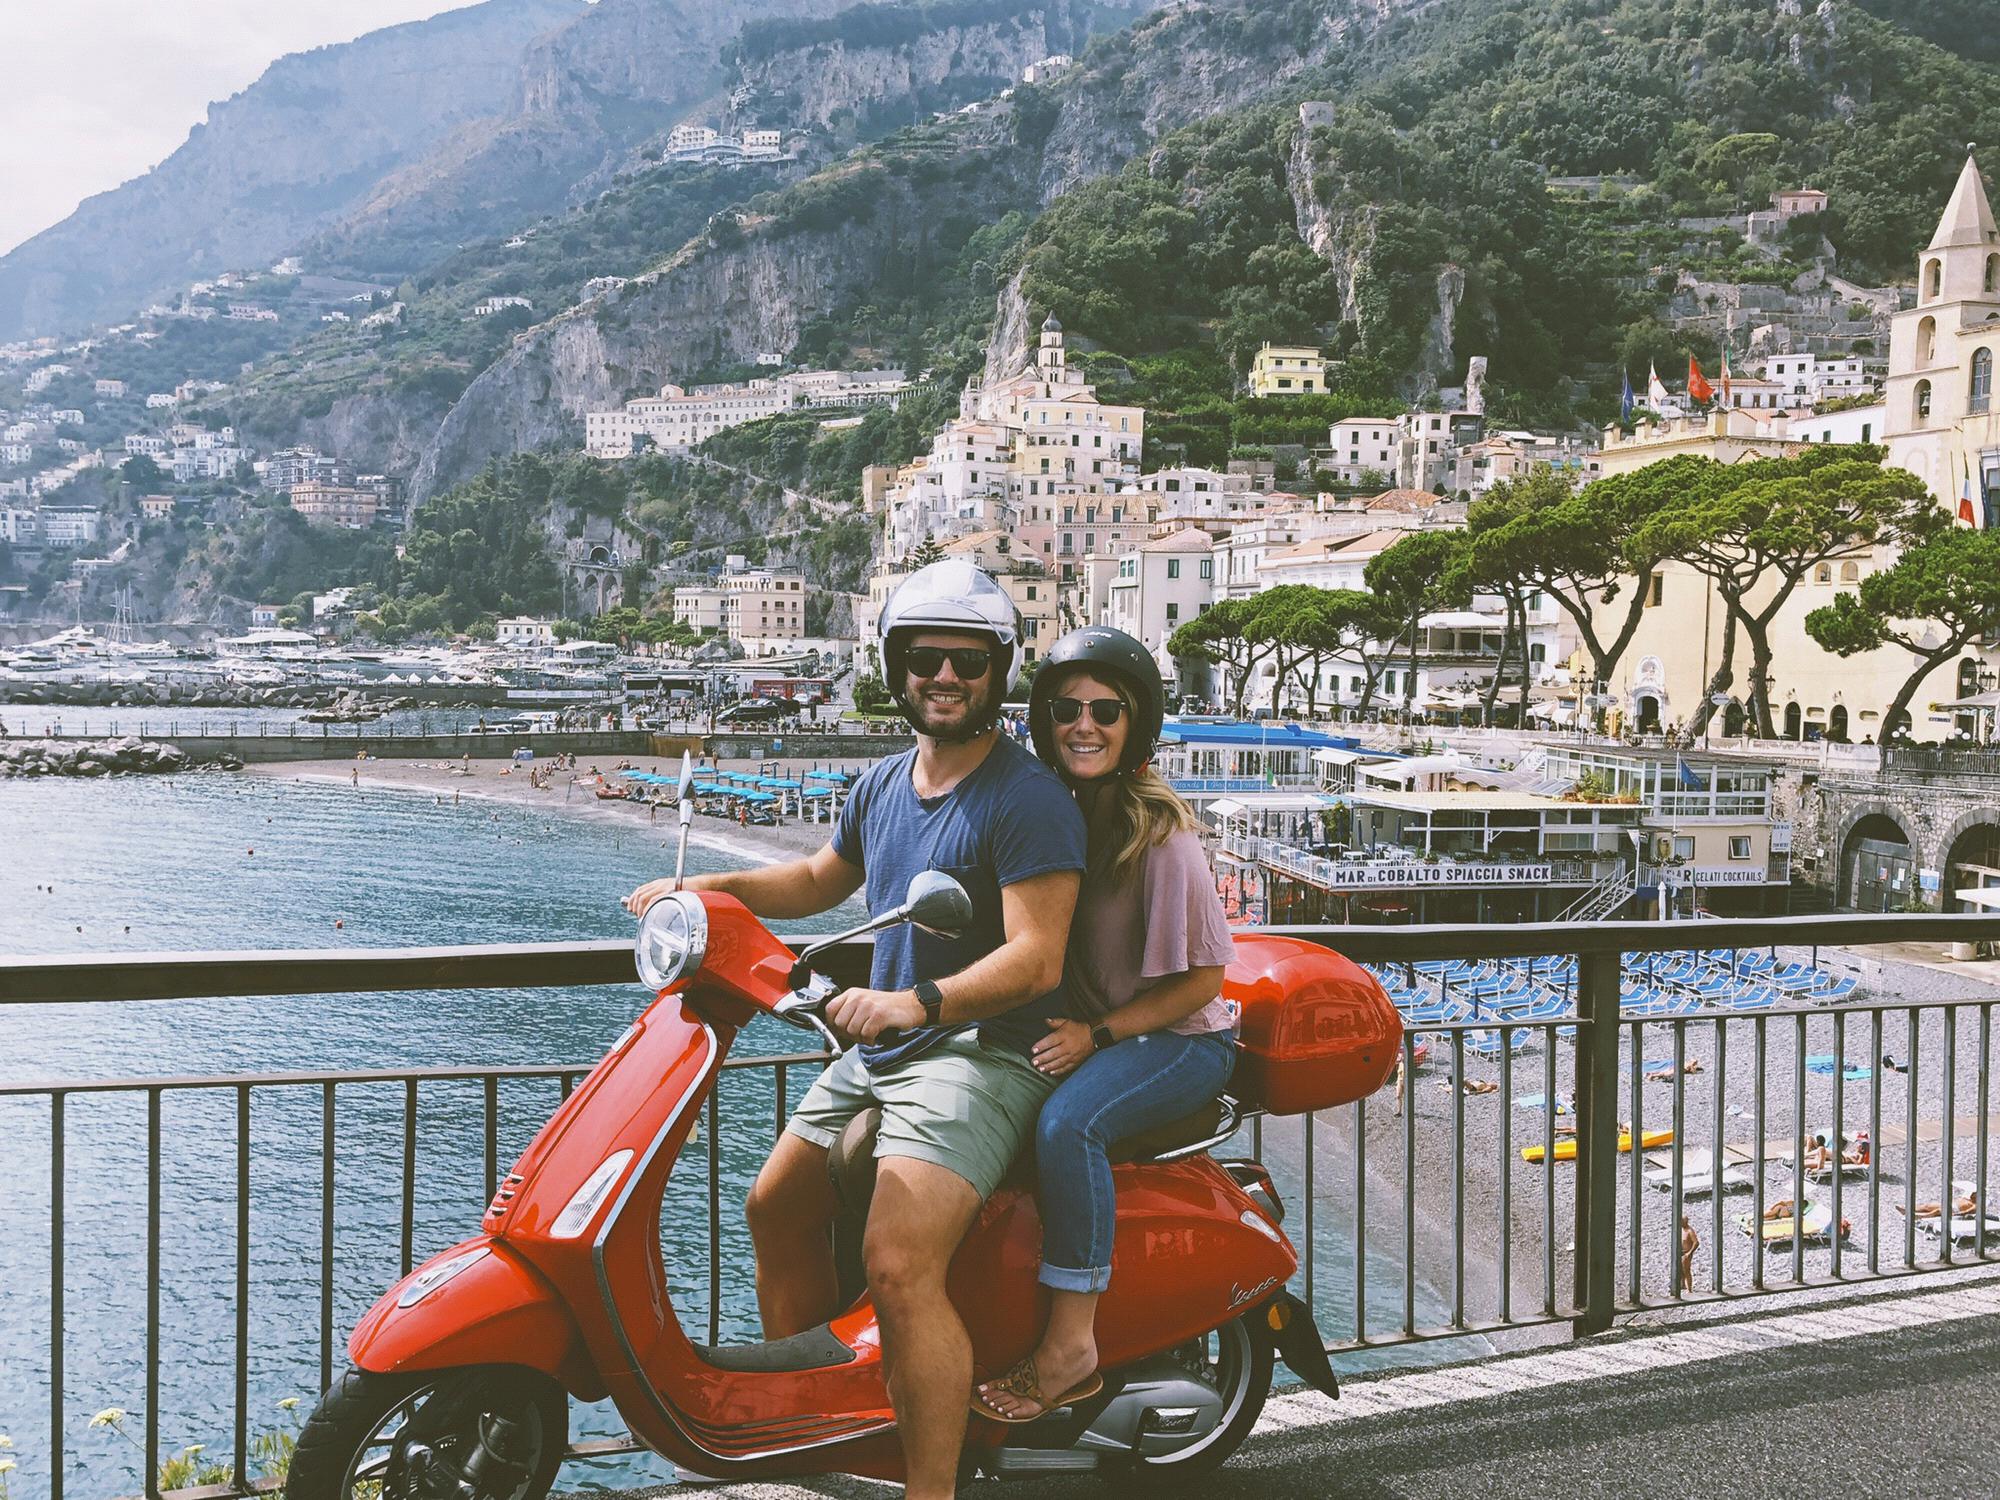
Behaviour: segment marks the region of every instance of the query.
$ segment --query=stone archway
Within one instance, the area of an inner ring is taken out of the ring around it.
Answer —
[[[1900,812],[1884,803],[1870,802],[1854,809],[1844,821],[1836,845],[1836,903],[1844,908],[1869,912],[1902,910],[1917,892],[1921,848]]]
[[[1935,867],[1941,875],[1941,909],[1946,912],[1990,909],[1980,905],[1960,902],[1953,893],[1959,888],[2000,884],[2000,807],[1975,809],[1959,815],[1943,831],[1937,847]]]

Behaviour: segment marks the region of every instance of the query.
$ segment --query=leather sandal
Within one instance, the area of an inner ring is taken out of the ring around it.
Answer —
[[[987,1391],[975,1389],[969,1404],[973,1413],[993,1421],[1013,1425],[1031,1423],[1056,1410],[1096,1395],[1103,1389],[1102,1375],[1094,1372],[1075,1387],[1053,1401],[1042,1391],[1033,1358],[1030,1354],[1020,1360],[1003,1375],[987,1383]],[[987,1392],[1015,1396],[1035,1403],[1040,1409],[1028,1416],[1007,1416],[986,1403]]]

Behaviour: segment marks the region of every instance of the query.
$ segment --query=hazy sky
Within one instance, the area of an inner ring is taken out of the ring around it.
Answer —
[[[177,148],[212,103],[247,87],[279,56],[462,7],[472,0],[0,0],[0,58],[6,59],[6,84],[0,88],[0,136],[5,162],[0,168],[0,253],[67,216],[81,200],[144,173]]]

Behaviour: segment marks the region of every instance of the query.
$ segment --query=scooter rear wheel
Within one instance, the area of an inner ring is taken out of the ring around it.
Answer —
[[[1206,1436],[1171,1453],[1133,1457],[1123,1469],[1099,1469],[1100,1476],[1114,1481],[1143,1473],[1153,1484],[1163,1481],[1170,1486],[1182,1479],[1209,1474],[1226,1462],[1251,1433],[1269,1394],[1275,1363],[1273,1345],[1245,1317],[1229,1322],[1195,1343],[1208,1377],[1225,1404],[1221,1420]]]
[[[462,1491],[444,1488],[476,1456],[496,1417],[510,1425],[500,1454],[512,1464],[504,1472],[516,1482],[476,1484],[478,1500],[542,1500],[551,1487],[567,1446],[567,1398],[562,1388],[543,1374],[519,1367],[481,1366],[397,1375],[349,1369],[327,1391],[301,1431],[286,1485],[287,1500],[425,1500]],[[411,1443],[420,1443],[435,1456],[436,1475],[413,1471],[404,1461]]]

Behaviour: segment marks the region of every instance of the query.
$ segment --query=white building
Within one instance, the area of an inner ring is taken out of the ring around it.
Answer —
[[[776,157],[782,152],[782,133],[775,129],[749,129],[741,133],[741,148],[744,155],[750,157]]]
[[[96,509],[43,506],[39,513],[43,542],[50,547],[70,548],[96,543],[101,529],[101,515]]]
[[[800,407],[847,406],[892,403],[911,386],[901,371],[806,371],[788,375],[754,379],[746,383],[699,386],[690,391],[674,385],[663,386],[658,396],[634,399],[619,409],[586,413],[586,452],[600,458],[624,458],[646,446],[671,451],[685,451],[727,428],[779,415]]]
[[[120,379],[100,378],[94,381],[94,393],[99,397],[122,398],[126,393],[126,383]]]
[[[1887,407],[1882,401],[1878,401],[1867,405],[1848,408],[1835,413],[1822,414],[1800,411],[1792,413],[1788,420],[1789,436],[1793,441],[1837,444],[1876,443],[1884,440],[1887,427]]]
[[[156,458],[165,455],[169,450],[169,444],[166,438],[151,435],[134,433],[126,436],[123,442],[124,451],[128,455],[142,455]]]
[[[1359,485],[1367,474],[1380,475],[1384,482],[1393,481],[1399,469],[1402,438],[1401,422],[1395,418],[1352,418],[1333,423],[1329,431],[1330,466],[1342,485]]]
[[[1824,402],[1869,393],[1874,389],[1862,356],[1829,357],[1806,353],[1788,353],[1768,357],[1756,363],[1755,367],[1762,378],[1783,386],[1789,395],[1788,405],[1794,408],[1815,406]]]
[[[2000,350],[2000,235],[1976,164],[1969,155],[1930,242],[1918,257],[1918,303],[1892,318],[1885,426],[1889,463],[1913,473],[1961,519],[1978,526],[2000,525],[2000,433],[1995,432],[1994,361]]]
[[[1053,54],[1023,67],[1022,82],[1028,84],[1038,84],[1050,81],[1073,65],[1073,58],[1067,54]]]
[[[496,624],[495,642],[501,646],[521,649],[548,650],[555,645],[553,621],[532,617],[520,616],[499,619]]]
[[[177,404],[177,398],[170,392],[157,392],[146,395],[145,404],[148,409],[171,408]]]
[[[484,299],[474,304],[470,314],[475,317],[489,316],[510,308],[519,308],[532,311],[532,301],[525,297],[514,295],[496,295]]]
[[[1107,600],[1101,622],[1141,640],[1169,670],[1172,660],[1164,648],[1175,630],[1209,608],[1215,597],[1213,541],[1206,531],[1191,525],[1140,542],[1117,559],[1115,573],[1109,579]]]
[[[33,443],[18,441],[0,441],[0,464],[13,465],[22,465],[31,462],[33,457]]]

